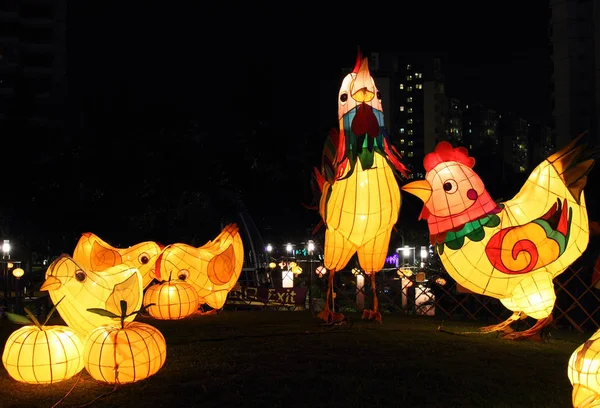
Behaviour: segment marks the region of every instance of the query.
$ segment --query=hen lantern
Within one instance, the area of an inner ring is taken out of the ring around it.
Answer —
[[[89,312],[86,309],[95,308],[104,309],[112,312],[117,315],[121,315],[120,300],[126,300],[128,307],[128,313],[139,310],[142,304],[143,297],[142,278],[136,267],[122,263],[99,272],[87,270],[67,255],[62,255],[51,264],[46,273],[46,279],[39,290],[48,291],[51,298],[64,322],[72,329],[76,331],[84,341],[93,330],[102,325],[114,323],[112,318]],[[136,315],[131,315],[124,321],[132,321]]]
[[[79,240],[73,254],[73,259],[87,271],[100,271],[119,264],[127,262],[138,269],[142,277],[142,282],[143,288],[147,288],[154,278],[154,265],[162,249],[161,245],[155,242],[149,241],[145,242],[123,249],[113,247],[92,233],[84,233]]]
[[[244,251],[241,237],[236,224],[228,224],[215,239],[198,248],[180,243],[173,244],[166,246],[157,261],[155,274],[158,280],[166,280],[170,278],[182,280],[192,285],[199,295],[199,305],[206,304],[213,309],[212,313],[223,307],[229,292],[236,284],[240,275],[243,264]]]
[[[343,79],[338,98],[339,132],[333,128],[325,143],[320,171],[315,169],[314,174],[319,190],[319,212],[326,228],[325,237],[324,259],[325,267],[330,271],[325,306],[319,317],[328,322],[342,320],[344,315],[333,312],[330,307],[335,272],[344,268],[356,252],[361,268],[371,276],[374,299],[372,311],[365,310],[363,317],[381,321],[375,289],[375,274],[384,266],[392,230],[399,217],[401,198],[396,176],[399,172],[406,177],[406,168],[400,161],[400,156],[392,145],[384,129],[381,96],[369,71],[367,58],[363,59],[359,50],[354,70]]]
[[[586,248],[589,238],[587,211],[583,191],[589,173],[595,160],[591,154],[586,154],[580,136],[563,149],[553,154],[534,169],[521,189],[513,199],[502,203],[495,203],[486,190],[482,181],[473,169],[475,162],[464,147],[454,148],[447,142],[440,142],[433,152],[425,156],[424,165],[426,172],[425,179],[405,184],[402,189],[422,199],[425,205],[419,218],[427,220],[431,240],[447,272],[461,285],[476,293],[500,299],[501,303],[514,313],[509,319],[497,325],[481,328],[483,332],[504,331],[504,337],[510,339],[539,339],[542,329],[552,321],[552,312],[556,297],[552,279],[561,273],[578,258]],[[528,316],[538,320],[529,330],[514,333],[510,323]]]

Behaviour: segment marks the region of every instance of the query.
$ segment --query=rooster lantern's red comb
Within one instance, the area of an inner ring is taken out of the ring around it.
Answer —
[[[475,165],[475,158],[468,156],[468,150],[464,147],[460,147],[454,148],[448,141],[443,141],[438,144],[433,152],[426,155],[424,159],[424,167],[427,172],[443,162],[455,161],[463,164],[471,168]]]

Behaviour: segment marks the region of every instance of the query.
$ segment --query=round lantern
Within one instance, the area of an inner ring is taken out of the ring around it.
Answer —
[[[327,270],[323,265],[321,265],[316,268],[315,272],[320,278],[324,276],[326,274]]]
[[[144,306],[150,305],[147,309],[148,313],[154,318],[164,320],[176,320],[184,318],[192,314],[198,309],[199,303],[199,297],[195,288],[191,285],[181,280],[172,280],[150,286],[146,291],[143,300]]]
[[[91,332],[85,344],[83,357],[84,365],[90,376],[99,381],[113,384],[117,383],[121,384],[134,382],[145,379],[154,374],[162,367],[166,359],[166,342],[161,332],[150,324],[135,322],[125,322],[122,326],[118,324],[100,326]]]
[[[572,354],[569,360],[567,373],[569,380],[573,386],[572,397],[573,407],[587,406],[596,399],[600,393],[600,330],[595,333],[583,344],[578,347]]]
[[[8,373],[12,378],[20,382],[32,384],[47,384],[59,382],[71,378],[83,369],[83,360],[82,356],[83,346],[81,339],[73,330],[66,326],[45,326],[27,325],[13,332],[7,339],[2,356],[2,362]]]

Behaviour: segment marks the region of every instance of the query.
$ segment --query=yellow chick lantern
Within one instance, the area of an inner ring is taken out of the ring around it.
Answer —
[[[353,255],[357,253],[360,266],[371,278],[374,298],[372,311],[366,310],[363,317],[381,321],[375,287],[375,273],[383,268],[387,254],[392,230],[398,219],[401,205],[401,198],[396,176],[406,176],[406,168],[400,161],[401,157],[392,145],[384,127],[381,95],[369,71],[367,58],[363,59],[359,50],[354,70],[343,79],[338,96],[338,108],[339,130],[332,130],[324,146],[321,168],[313,171],[319,190],[319,212],[325,225],[324,266],[330,271],[325,306],[319,317],[328,322],[344,319],[342,314],[331,312],[330,303],[335,273],[345,267]]]
[[[236,224],[228,224],[215,239],[198,248],[186,244],[178,243],[166,246],[157,261],[155,274],[158,280],[165,280],[171,276],[175,279],[181,280],[193,286],[199,297],[199,305],[206,304],[214,309],[211,313],[223,307],[229,292],[236,284],[239,278],[243,264],[244,254],[243,243]]]
[[[147,288],[154,278],[154,269],[155,263],[163,248],[162,245],[152,241],[143,242],[127,248],[116,248],[107,243],[94,234],[89,232],[82,234],[75,248],[73,255],[74,260],[87,271],[102,271],[108,268],[126,262],[130,265],[136,267],[141,275],[143,288]]]
[[[142,305],[143,295],[142,280],[139,271],[134,267],[127,264],[119,264],[99,272],[89,271],[84,268],[67,255],[62,255],[51,264],[46,273],[46,279],[39,290],[48,291],[51,299],[65,323],[79,334],[82,340],[86,340],[88,334],[99,326],[112,323],[112,318],[88,312],[87,309],[94,308],[106,309],[117,315],[121,315],[120,301],[125,299],[131,312],[139,309]],[[126,321],[132,321],[136,315],[127,316]]]
[[[561,273],[578,258],[587,247],[589,238],[588,219],[583,189],[595,159],[580,141],[581,136],[564,148],[550,156],[534,169],[517,195],[506,202],[496,203],[486,190],[482,181],[473,169],[475,162],[464,147],[453,148],[449,142],[442,142],[424,158],[425,180],[414,181],[403,186],[403,190],[416,195],[425,202],[420,218],[427,220],[431,240],[445,268],[458,284],[476,293],[500,299],[501,303],[514,313],[509,319],[499,324],[483,328],[482,331],[504,331],[506,339],[539,339],[542,329],[552,321],[552,312],[556,297],[554,290],[553,278]],[[511,323],[528,316],[538,320],[531,329],[515,333],[510,327]]]
[[[588,407],[596,407],[600,406],[600,330],[598,330],[583,344],[578,347],[572,354],[569,360],[567,373],[569,380],[573,386],[572,397],[573,407],[579,408]]]

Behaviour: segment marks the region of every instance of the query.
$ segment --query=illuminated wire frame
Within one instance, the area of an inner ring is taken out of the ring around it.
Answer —
[[[136,382],[145,379],[159,371],[166,359],[166,343],[163,335],[159,330],[148,324],[136,322],[125,323],[125,327],[121,328],[120,324],[106,325],[96,328],[89,336],[84,347],[84,365],[89,374],[96,380],[112,384],[116,383],[120,384]]]
[[[66,326],[44,326],[40,328],[34,325],[28,325],[16,330],[7,339],[2,356],[2,362],[8,373],[12,378],[20,382],[31,384],[48,384],[67,380],[83,370],[83,345],[81,339],[73,330]]]
[[[139,310],[142,304],[143,295],[142,280],[137,268],[124,264],[119,264],[99,272],[89,271],[84,268],[67,255],[62,255],[51,264],[46,273],[46,279],[39,290],[48,291],[53,304],[58,304],[57,310],[67,325],[78,333],[84,340],[90,332],[99,326],[113,322],[111,318],[86,311],[89,308],[98,308],[108,310],[119,316],[121,315],[120,301],[125,300],[128,306],[127,313]],[[132,321],[136,315],[126,317],[126,321]]]
[[[572,401],[574,407],[595,406],[600,402],[600,330],[598,330],[583,344],[578,347],[572,354],[568,363],[568,376],[569,380],[573,386]]]
[[[577,137],[572,143],[549,157],[534,169],[517,195],[507,202],[497,203],[491,198],[482,181],[473,169],[475,161],[464,147],[453,148],[449,142],[442,142],[424,158],[425,180],[414,181],[403,186],[404,190],[421,198],[425,203],[420,218],[428,221],[431,242],[435,247],[446,270],[459,285],[471,291],[499,299],[503,305],[515,313],[506,322],[485,328],[485,331],[504,331],[514,321],[529,316],[539,320],[531,329],[520,333],[507,333],[504,338],[516,339],[536,335],[552,321],[552,312],[556,298],[553,279],[579,258],[588,245],[589,237],[588,217],[583,190],[586,183],[586,176],[595,161],[583,155],[584,149]]]
[[[198,294],[200,304],[207,304],[214,309],[222,308],[229,292],[236,284],[239,278],[243,264],[244,254],[243,243],[236,224],[230,224],[224,228],[220,234],[213,240],[198,248],[185,244],[177,243],[165,247],[156,264],[156,277],[160,280],[165,280],[170,276],[184,281],[194,287]]]
[[[199,297],[194,287],[184,281],[178,280],[172,280],[150,286],[145,292],[143,300],[144,305],[150,305],[147,310],[152,317],[163,320],[176,320],[184,318],[192,314],[198,309],[199,303]]]
[[[331,131],[323,152],[321,169],[314,172],[321,193],[319,205],[319,211],[325,226],[324,265],[330,271],[327,297],[324,310],[318,316],[326,321],[338,320],[344,317],[331,312],[329,304],[332,297],[334,274],[345,267],[352,257],[357,253],[360,266],[367,274],[371,274],[374,298],[373,311],[367,311],[366,317],[381,321],[375,287],[375,273],[383,268],[387,254],[392,230],[398,219],[401,205],[401,197],[396,175],[406,175],[406,168],[399,162],[400,156],[392,146],[384,129],[382,101],[381,96],[369,71],[368,60],[359,53],[354,69],[343,79],[338,96],[338,108],[339,130]]]
[[[137,268],[142,276],[142,283],[144,289],[151,283],[154,278],[154,269],[155,263],[163,248],[160,244],[150,241],[137,244],[128,248],[120,249],[112,246],[101,239],[96,235],[92,233],[84,233],[80,238],[75,248],[73,255],[73,259],[87,271],[102,271],[106,269],[122,263],[126,263]]]

